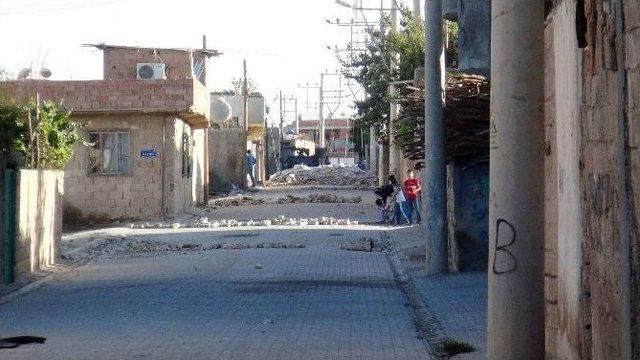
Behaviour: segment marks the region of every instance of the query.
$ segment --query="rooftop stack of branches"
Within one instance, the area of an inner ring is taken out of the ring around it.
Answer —
[[[480,162],[485,162],[489,160],[489,129],[490,83],[485,77],[454,72],[446,72],[446,101],[444,110],[446,141],[446,155],[448,163],[465,164]],[[394,138],[401,148],[406,158],[418,161],[417,167],[423,167],[424,151],[424,88],[408,87],[406,92],[396,100],[401,104],[400,114],[395,126]]]

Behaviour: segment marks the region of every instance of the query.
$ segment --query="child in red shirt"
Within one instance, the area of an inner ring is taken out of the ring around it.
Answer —
[[[422,219],[420,199],[421,193],[421,187],[419,179],[416,178],[413,170],[408,170],[408,179],[404,183],[404,190],[406,195],[406,199],[409,206],[409,220],[412,221],[413,213],[417,214],[416,215],[416,221],[419,225]]]

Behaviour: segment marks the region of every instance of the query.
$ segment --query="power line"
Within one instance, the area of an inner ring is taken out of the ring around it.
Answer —
[[[36,6],[41,6],[46,4],[30,4],[19,7],[0,9],[0,16],[15,15],[31,14],[51,12],[72,10],[79,9],[103,6],[124,2],[127,0],[98,0],[96,1],[80,1],[64,3],[54,4],[40,8]]]

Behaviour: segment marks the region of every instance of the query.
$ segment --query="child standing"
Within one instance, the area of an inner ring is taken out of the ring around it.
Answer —
[[[400,185],[394,176],[390,174],[389,178],[389,182],[393,187],[394,191],[395,203],[394,211],[395,215],[395,221],[397,225],[410,223],[408,212],[408,206],[404,192],[403,188]]]
[[[420,181],[416,178],[413,170],[408,170],[408,179],[404,183],[404,188],[406,195],[408,205],[409,213],[409,220],[412,221],[413,215],[415,212],[417,224],[420,224],[422,219],[421,206],[420,202],[421,190],[421,186]]]
[[[378,208],[378,210],[380,221],[378,221],[382,224],[388,224],[390,221],[390,215],[389,208],[385,202],[380,198],[377,198],[375,202]]]

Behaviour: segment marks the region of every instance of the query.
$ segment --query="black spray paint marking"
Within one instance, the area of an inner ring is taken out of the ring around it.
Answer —
[[[499,275],[511,273],[516,271],[517,267],[517,260],[514,255],[510,252],[509,247],[515,243],[516,239],[516,231],[514,226],[507,221],[503,219],[498,219],[496,223],[497,228],[496,233],[495,245],[493,263],[493,274]],[[509,243],[503,245],[499,245],[500,233],[500,229],[503,224],[510,230],[512,235]],[[512,260],[510,264],[513,264],[505,269],[498,270],[496,264],[497,258],[499,254],[503,254]]]

